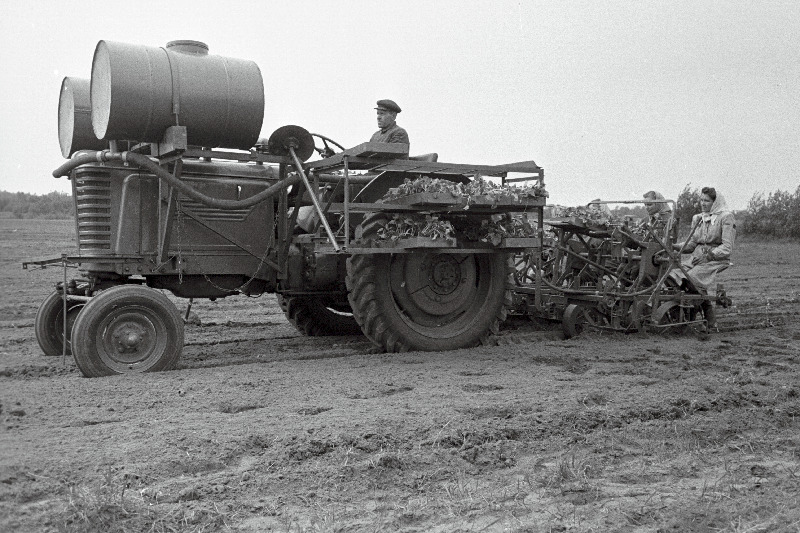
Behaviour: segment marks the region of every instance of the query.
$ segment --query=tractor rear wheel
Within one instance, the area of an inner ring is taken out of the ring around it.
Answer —
[[[61,293],[54,290],[42,303],[39,307],[35,319],[35,337],[45,356],[56,356],[64,354],[64,343],[63,302]],[[67,300],[66,354],[71,356],[71,330],[78,314],[84,306],[84,302],[78,302]]]
[[[286,317],[293,326],[304,335],[313,336],[361,335],[362,331],[355,319],[348,304],[339,304],[326,298],[299,296],[288,296],[278,295],[277,299]]]
[[[399,352],[412,350],[441,351],[476,346],[492,334],[496,334],[512,303],[513,267],[507,253],[472,254],[439,253],[433,250],[399,254],[360,254],[351,256],[347,263],[347,277],[348,297],[356,320],[367,337],[380,348],[390,352]],[[369,243],[386,220],[379,216],[370,218],[363,223],[362,238]]]
[[[118,374],[161,371],[173,368],[180,358],[184,340],[183,320],[177,308],[167,297],[154,289],[138,285],[121,285],[100,292],[89,301],[76,319],[72,332],[73,356],[78,367],[86,377],[97,377]]]

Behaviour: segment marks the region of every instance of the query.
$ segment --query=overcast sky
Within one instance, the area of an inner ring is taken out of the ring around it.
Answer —
[[[439,152],[441,162],[497,164],[531,159],[544,167],[551,203],[579,205],[594,199],[636,199],[652,188],[674,199],[684,187],[716,186],[734,208],[744,208],[755,192],[794,191],[800,181],[800,1],[784,1],[507,1],[255,1],[83,2],[10,0],[0,2],[0,50],[4,83],[0,84],[0,190],[40,193],[69,190],[69,181],[52,179],[50,172],[64,161],[58,144],[57,115],[60,85],[64,76],[89,78],[94,49],[100,39],[158,47],[180,38],[206,42],[211,54],[253,60],[259,65],[265,82],[266,104],[262,132],[265,137],[284,124],[296,124],[350,146],[366,141],[376,129],[374,101],[390,97],[403,108],[397,122],[409,131],[412,154]]]

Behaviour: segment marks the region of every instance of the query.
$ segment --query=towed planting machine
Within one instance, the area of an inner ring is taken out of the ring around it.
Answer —
[[[183,350],[184,318],[162,289],[184,299],[275,293],[289,321],[306,335],[330,335],[363,332],[378,348],[389,351],[454,349],[475,346],[497,331],[513,304],[514,256],[540,253],[545,197],[542,169],[532,161],[498,165],[438,163],[436,154],[407,158],[407,145],[365,143],[349,149],[297,126],[280,126],[268,139],[259,139],[265,107],[264,84],[256,63],[208,54],[208,46],[194,41],[175,41],[161,48],[100,41],[95,50],[90,79],[64,78],[59,103],[59,142],[67,162],[53,173],[71,179],[76,214],[77,254],[24,263],[24,267],[62,265],[65,276],[38,309],[34,333],[45,355],[71,354],[86,377],[174,368]],[[67,279],[67,267],[79,268],[80,277]],[[315,151],[323,157],[309,162]]]
[[[673,205],[668,217],[656,224],[642,223],[632,227],[626,220],[612,221],[602,206],[609,204],[645,203],[641,201],[594,201],[586,208],[556,209],[558,216],[545,220],[546,236],[540,249],[518,255],[516,260],[515,293],[518,297],[518,308],[532,317],[560,320],[565,338],[576,336],[586,329],[631,333],[640,331],[675,332],[691,328],[702,330],[715,322],[715,302],[727,307],[731,301],[719,290],[714,302],[706,290],[695,285],[681,261],[682,249],[675,250],[678,225],[674,217],[675,201],[664,201]],[[682,271],[684,276],[671,276],[675,271]]]

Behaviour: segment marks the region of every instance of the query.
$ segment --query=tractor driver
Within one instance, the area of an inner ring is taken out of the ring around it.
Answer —
[[[396,124],[396,116],[402,110],[394,101],[386,99],[377,100],[377,122],[380,129],[372,135],[369,142],[396,143],[402,143],[409,145],[410,143],[408,135],[405,129]],[[310,233],[315,226],[319,218],[313,206],[301,206],[298,211],[297,223],[300,229]],[[404,156],[408,157],[408,150]]]
[[[401,109],[393,100],[383,99],[377,101],[377,122],[380,129],[372,135],[370,142],[395,143],[399,143],[410,144],[409,137],[405,129],[396,124],[396,120],[397,114],[401,112]]]

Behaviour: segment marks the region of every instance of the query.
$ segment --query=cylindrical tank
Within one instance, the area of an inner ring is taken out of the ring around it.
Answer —
[[[262,76],[257,64],[251,61],[210,55],[205,44],[194,41],[174,41],[161,48],[107,41],[100,41],[96,46],[92,66],[91,88],[92,126],[97,138],[112,140],[134,140],[142,142],[160,142],[166,128],[175,125],[186,126],[189,145],[249,149],[256,143],[262,125],[264,110],[264,89]]]
[[[101,150],[107,148],[108,143],[97,138],[93,131],[91,119],[90,92],[90,79],[66,77],[62,80],[58,111],[58,136],[62,154],[65,158],[69,158],[73,153],[79,150]]]

